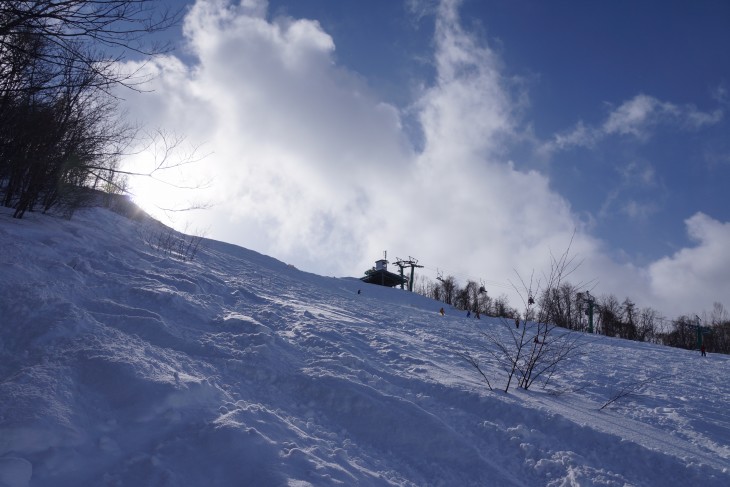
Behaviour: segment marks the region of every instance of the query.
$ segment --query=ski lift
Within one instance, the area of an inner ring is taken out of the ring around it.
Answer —
[[[437,271],[437,278],[435,278],[439,281],[444,282],[443,276],[443,272],[438,270]]]
[[[487,292],[484,285],[484,281],[480,279],[480,284],[481,284],[478,291],[479,293],[480,294],[487,293]]]
[[[528,298],[528,305],[532,305],[536,303],[535,302],[534,298],[530,295]]]

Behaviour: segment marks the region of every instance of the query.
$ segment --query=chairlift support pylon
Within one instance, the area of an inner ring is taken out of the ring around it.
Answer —
[[[421,268],[425,266],[421,265],[418,265],[418,260],[410,256],[407,261],[399,258],[398,257],[395,263],[400,269],[400,274],[403,279],[406,279],[403,272],[404,268],[410,267],[411,271],[410,274],[410,278],[407,279],[408,285],[408,291],[413,292],[414,272],[415,268]],[[404,289],[404,283],[401,284],[401,289]]]

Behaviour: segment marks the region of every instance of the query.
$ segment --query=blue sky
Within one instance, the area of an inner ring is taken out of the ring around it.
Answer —
[[[579,123],[600,127],[610,110],[639,95],[710,114],[727,109],[730,66],[725,48],[730,45],[730,5],[726,2],[611,2],[473,1],[464,1],[460,9],[463,24],[500,55],[506,76],[516,77],[515,90],[523,90],[530,101],[521,114],[522,129],[532,132],[538,144],[574,128]],[[608,137],[593,146],[566,149],[545,162],[520,140],[505,149],[519,167],[537,168],[550,174],[552,186],[588,218],[595,218],[595,233],[616,245],[626,258],[643,264],[689,243],[683,220],[698,210],[728,221],[730,213],[723,189],[730,181],[730,132],[726,116],[699,129],[685,126],[682,119],[650,122],[641,137]],[[317,19],[337,41],[337,61],[366,76],[370,85],[388,101],[404,108],[414,101],[414,85],[435,75],[428,57],[432,49],[433,17],[424,14],[435,4],[422,3],[422,17],[414,17],[413,3],[384,1],[366,2],[321,0],[300,2],[270,1],[271,13]],[[419,143],[416,132],[411,142]]]
[[[502,283],[491,293],[498,296],[520,274],[545,267],[551,253],[563,251],[575,230],[573,249],[583,264],[572,280],[588,283],[596,294],[612,293],[671,314],[700,312],[730,296],[730,208],[725,191],[730,178],[730,55],[730,4],[723,2],[450,1],[243,1],[202,0],[189,6],[175,52],[145,67],[156,76],[147,94],[125,95],[131,115],[148,124],[177,132],[209,153],[198,176],[212,181],[206,197],[215,206],[190,218],[214,238],[230,241],[274,256],[315,273],[357,276],[387,249],[392,256],[419,258],[435,276],[435,268],[456,276]],[[167,190],[135,184],[139,202],[153,206],[153,196],[172,198]]]

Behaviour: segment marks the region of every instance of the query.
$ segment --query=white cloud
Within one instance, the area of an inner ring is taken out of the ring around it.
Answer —
[[[662,200],[665,189],[657,177],[654,167],[646,161],[634,161],[616,168],[621,177],[620,183],[609,192],[601,206],[599,216],[606,217],[616,212],[633,220],[645,221],[660,210],[660,200]]]
[[[727,88],[724,84],[722,84],[713,89],[711,94],[713,99],[719,103],[727,106],[729,100]]]
[[[591,147],[595,142],[596,136],[595,131],[587,127],[580,121],[573,130],[567,133],[561,134],[557,134],[555,137],[555,144],[560,148],[572,146],[582,146]]]
[[[250,2],[236,8],[225,1],[198,1],[186,16],[184,28],[196,65],[186,66],[173,57],[159,59],[148,66],[157,76],[150,87],[156,91],[129,97],[130,111],[154,125],[162,125],[187,134],[193,143],[204,143],[213,153],[198,170],[213,174],[214,182],[208,197],[219,204],[200,218],[213,235],[291,260],[301,267],[327,272],[342,272],[349,261],[360,259],[372,227],[388,215],[376,213],[376,206],[395,197],[400,189],[403,171],[414,162],[413,151],[401,130],[398,110],[376,98],[359,77],[338,67],[333,60],[334,42],[316,21],[285,18],[265,21],[265,2]]]
[[[717,124],[724,118],[724,112],[721,108],[708,112],[702,111],[692,104],[680,105],[662,101],[644,94],[640,94],[611,109],[604,122],[598,126],[587,125],[580,121],[570,130],[556,134],[549,140],[538,147],[538,153],[545,155],[550,155],[556,152],[576,147],[593,148],[601,141],[612,135],[629,136],[642,140],[650,138],[659,127],[671,127],[681,130],[698,130],[706,126]]]
[[[637,137],[643,137],[645,134],[645,130],[652,120],[653,116],[659,111],[662,104],[655,98],[644,95],[637,95],[637,96],[621,105],[611,113],[603,125],[602,130],[605,134],[611,134],[616,133],[624,135],[633,135]]]
[[[714,125],[720,122],[724,117],[724,113],[721,109],[717,109],[711,112],[703,112],[697,109],[693,105],[685,108],[684,124],[690,129],[697,130],[707,125]]]
[[[549,265],[549,254],[563,253],[577,227],[572,249],[584,263],[574,281],[599,279],[603,292],[649,297],[647,273],[629,266],[619,266],[608,259],[601,243],[587,234],[565,199],[551,190],[549,178],[535,171],[521,172],[503,157],[505,142],[516,138],[516,111],[520,104],[509,81],[502,76],[501,61],[489,47],[461,29],[456,1],[443,1],[437,13],[434,60],[437,73],[436,82],[425,89],[417,105],[424,138],[424,150],[415,152],[401,126],[399,109],[382,102],[359,76],[337,65],[334,56],[336,42],[316,21],[290,18],[266,19],[266,2],[249,0],[236,7],[222,0],[199,0],[186,16],[185,30],[194,64],[186,65],[174,57],[161,58],[147,66],[158,75],[150,86],[155,92],[129,96],[129,110],[154,126],[173,128],[213,152],[196,170],[214,178],[208,197],[219,203],[215,208],[194,216],[193,224],[209,229],[209,236],[267,253],[304,269],[327,275],[359,275],[388,249],[390,257],[414,255],[423,264],[465,277],[503,282],[514,279],[514,269],[526,274]],[[652,100],[635,101],[609,118],[611,130],[638,130],[657,108]],[[590,126],[564,140],[564,146],[593,138]],[[489,291],[496,296],[504,289],[494,289]]]
[[[685,221],[689,237],[696,242],[695,246],[679,250],[671,256],[660,259],[649,267],[649,272],[652,292],[662,303],[667,312],[689,314],[711,309],[714,302],[726,302],[730,292],[730,251],[730,223],[722,223],[702,213],[697,213]]]
[[[602,130],[605,134],[611,134],[632,135],[639,138],[644,138],[650,136],[650,130],[660,124],[673,125],[683,129],[696,130],[708,125],[712,125],[721,121],[724,115],[722,110],[718,109],[711,112],[700,111],[696,106],[689,104],[683,106],[667,102],[663,102],[651,96],[641,94],[628,101],[623,103],[610,114],[603,125]]]

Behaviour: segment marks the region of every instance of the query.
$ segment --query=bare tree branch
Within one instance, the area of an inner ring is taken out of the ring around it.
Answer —
[[[520,285],[513,285],[524,306],[521,320],[518,315],[512,326],[511,321],[503,317],[499,321],[500,329],[480,330],[485,340],[485,350],[497,360],[506,375],[504,391],[508,392],[516,376],[518,388],[528,389],[539,379],[546,375],[548,380],[563,362],[573,356],[581,344],[580,335],[566,329],[558,331],[556,325],[548,321],[549,314],[545,308],[536,309],[537,304],[534,297],[540,293],[558,288],[565,277],[574,272],[579,265],[570,254],[573,237],[563,254],[557,257],[550,253],[550,273],[536,280],[534,270],[527,281],[515,270]],[[492,391],[492,386],[486,373],[469,354],[460,354],[476,369]]]
[[[598,410],[602,410],[611,404],[622,398],[632,395],[640,393],[647,384],[656,382],[671,377],[670,375],[664,375],[660,376],[653,376],[642,380],[629,383],[625,385],[619,390],[606,402]]]

